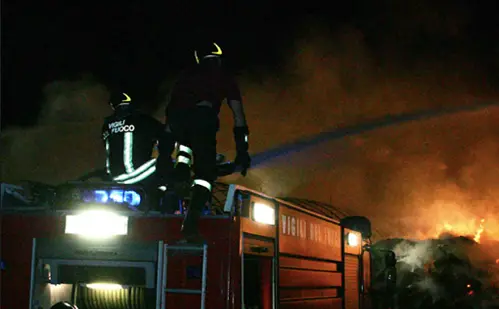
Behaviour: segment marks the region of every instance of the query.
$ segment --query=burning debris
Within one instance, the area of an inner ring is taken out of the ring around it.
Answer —
[[[386,273],[390,269],[386,261],[386,252],[392,251],[396,257],[396,278],[393,301],[396,308],[410,309],[415,308],[499,308],[498,285],[499,274],[498,259],[493,256],[497,253],[497,242],[489,241],[480,244],[481,236],[485,229],[485,219],[482,219],[475,234],[468,237],[451,235],[450,231],[454,229],[448,224],[445,232],[441,234],[439,238],[422,240],[394,239],[382,240],[373,245],[373,276],[375,281],[374,288],[378,293],[387,288],[388,282]],[[387,301],[378,299],[379,304]]]

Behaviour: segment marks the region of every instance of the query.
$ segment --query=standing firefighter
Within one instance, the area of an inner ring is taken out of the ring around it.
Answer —
[[[249,132],[244,113],[240,91],[235,79],[222,68],[221,58],[223,50],[215,43],[209,43],[198,48],[194,53],[197,65],[185,71],[177,80],[171,92],[170,101],[166,109],[165,114],[169,127],[179,145],[174,173],[176,181],[175,188],[180,196],[187,196],[190,188],[191,198],[190,205],[182,226],[182,231],[187,241],[199,240],[198,231],[198,220],[203,208],[210,199],[211,195],[212,185],[216,178],[216,134],[219,128],[219,121],[218,116],[222,102],[225,98],[233,113],[234,121],[234,134],[237,152],[235,164],[242,167],[242,175],[245,176],[251,160],[248,151],[248,136]],[[191,167],[192,163],[195,176],[191,182]]]
[[[384,272],[385,280],[385,291],[383,299],[383,309],[394,309],[395,305],[397,277],[397,272],[396,265],[397,261],[395,253],[392,251],[388,251],[385,257],[385,268]]]
[[[131,98],[125,93],[118,92],[111,95],[110,105],[115,112],[110,116],[106,117],[102,129],[102,137],[106,150],[106,168],[109,178],[118,183],[125,184],[134,184],[138,183],[148,186],[154,186],[159,187],[165,180],[156,173],[157,165],[161,171],[168,175],[172,168],[171,152],[173,152],[174,142],[171,136],[164,129],[164,125],[152,117],[142,113],[135,109]]]

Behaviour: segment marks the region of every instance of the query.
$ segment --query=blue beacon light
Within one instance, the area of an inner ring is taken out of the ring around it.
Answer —
[[[94,190],[93,193],[95,201],[99,203],[108,203],[112,202],[120,204],[127,204],[131,206],[138,206],[141,202],[141,197],[136,191],[116,190],[107,191],[105,190]]]

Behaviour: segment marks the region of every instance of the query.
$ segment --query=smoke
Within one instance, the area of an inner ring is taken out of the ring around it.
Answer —
[[[38,121],[38,125],[45,126],[71,124],[76,123],[101,121],[103,116],[109,113],[109,109],[106,103],[109,95],[106,88],[101,85],[94,82],[88,77],[77,81],[55,81],[49,84],[44,87],[45,102],[42,106]]]
[[[479,227],[481,218],[485,218],[483,238],[499,238],[497,210],[498,187],[497,142],[499,109],[491,108],[483,111],[462,113],[378,130],[358,136],[330,142],[312,149],[274,161],[272,165],[251,172],[252,177],[245,182],[273,195],[292,195],[331,203],[351,213],[369,216],[383,236],[420,238],[433,237],[448,229],[457,234],[474,235]],[[461,60],[451,60],[433,68],[427,66],[396,74],[376,64],[364,41],[363,34],[355,28],[346,28],[331,37],[334,47],[330,47],[310,38],[297,42],[299,50],[289,62],[286,73],[258,85],[257,89],[247,88],[248,113],[252,129],[252,152],[260,152],[285,136],[295,139],[311,136],[324,130],[340,126],[366,122],[384,115],[397,114],[431,108],[437,109],[477,104],[478,99],[498,98],[489,89],[480,87],[479,70],[457,65]],[[226,136],[222,144],[227,144],[230,136]]]
[[[109,113],[107,103],[109,95],[105,87],[94,82],[87,77],[77,81],[54,81],[44,87],[45,100],[39,115],[37,125],[30,128],[10,128],[2,133],[0,154],[2,171],[0,179],[14,182],[24,179],[55,184],[62,181],[76,178],[94,167],[99,166],[103,159],[102,147],[99,139],[102,119]]]
[[[442,288],[431,278],[426,277],[421,280],[416,282],[415,285],[422,291],[427,291],[430,295],[434,301],[435,301],[441,298],[442,290]]]
[[[424,265],[430,262],[431,257],[431,243],[428,241],[419,242],[414,244],[404,241],[395,246],[393,250],[396,255],[399,262],[403,262],[409,269],[410,272],[413,272],[417,269],[423,269]]]
[[[434,281],[431,277],[423,276],[414,281],[414,274],[420,274],[425,272],[425,266],[431,263],[433,258],[432,247],[431,241],[427,240],[426,241],[413,243],[407,241],[403,241],[396,245],[393,250],[397,257],[398,267],[397,285],[400,287],[406,285],[408,281],[417,286],[420,290],[429,292],[433,299],[437,299],[440,297],[441,293],[439,286]]]
[[[490,295],[491,289],[497,282],[499,273],[490,265],[495,263],[493,256],[487,252],[493,246],[483,245],[478,245],[469,239],[448,235],[439,239],[431,239],[419,241],[411,241],[399,239],[391,239],[380,241],[373,246],[375,272],[379,273],[376,280],[383,281],[383,272],[386,266],[381,261],[386,250],[391,250],[397,255],[397,289],[400,297],[407,297],[406,288],[413,289],[424,293],[414,295],[411,301],[405,300],[409,304],[414,304],[422,300],[423,296],[430,296],[434,303],[440,300],[453,302],[456,298],[472,291],[480,293],[482,300]],[[480,298],[473,301],[480,303]]]
[[[329,142],[302,153],[291,155],[262,168],[252,170],[245,179],[236,174],[223,180],[243,184],[273,195],[291,195],[331,203],[350,213],[368,215],[383,236],[400,236],[423,237],[437,233],[440,227],[446,224],[473,235],[481,218],[486,218],[484,237],[499,237],[497,209],[499,171],[496,159],[498,154],[499,110],[491,109],[486,111],[459,114],[382,129],[357,136]],[[279,72],[256,79],[244,73],[239,78],[243,92],[250,129],[250,152],[258,153],[282,143],[314,135],[331,128],[362,123],[378,117],[426,109],[473,105],[477,97],[488,99],[497,97],[483,80],[481,68],[466,60],[466,55],[457,51],[445,61],[411,61],[387,39],[376,49],[369,44],[367,30],[348,25],[334,31],[314,28],[313,33],[299,35],[291,49],[284,53],[289,58]],[[105,88],[97,84],[81,81],[47,86],[45,102],[37,126],[27,129],[9,129],[2,137],[2,179],[9,181],[29,179],[51,183],[72,179],[103,163],[103,150],[99,138],[101,119],[108,113]],[[234,157],[231,112],[223,107],[220,117],[223,125],[218,137],[218,151]],[[416,25],[399,15],[408,32],[415,36],[422,26],[429,34],[437,18],[422,22],[414,10],[410,10]],[[453,20],[449,18],[436,36],[454,37],[466,23],[466,15]],[[158,106],[155,115],[161,116],[164,106]],[[385,37],[397,38],[394,30]]]

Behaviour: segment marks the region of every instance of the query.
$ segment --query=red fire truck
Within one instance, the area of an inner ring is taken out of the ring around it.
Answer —
[[[371,266],[369,249],[370,227],[368,220],[362,217],[341,217],[332,207],[298,199],[274,198],[241,186],[217,183],[212,200],[201,220],[201,231],[207,243],[199,245],[177,244],[184,207],[183,203],[164,203],[159,210],[146,206],[156,202],[140,187],[95,183],[70,183],[56,188],[40,185],[20,186],[1,184],[1,286],[0,303],[2,309],[47,309],[58,301],[68,301],[76,304],[80,309],[134,308],[195,308],[260,309],[341,308],[348,309],[371,308],[370,297]]]

